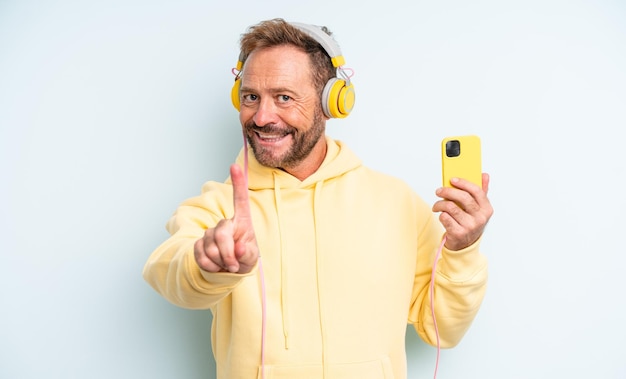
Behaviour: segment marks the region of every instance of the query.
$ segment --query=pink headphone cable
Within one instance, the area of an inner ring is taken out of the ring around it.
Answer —
[[[261,348],[261,378],[264,379],[265,377],[265,350],[266,328],[266,294],[264,274],[262,264],[261,256],[259,254],[259,272],[261,284],[262,298],[262,325]]]
[[[444,233],[442,240],[438,249],[435,257],[431,274],[430,289],[430,300],[431,312],[435,331],[436,339],[436,349],[437,347],[436,360],[434,374],[434,378],[436,378],[439,363],[440,351],[440,341],[438,328],[436,319],[435,315],[434,294],[434,286],[436,274],[436,269],[438,260],[442,251],[444,245],[446,241],[446,236]]]

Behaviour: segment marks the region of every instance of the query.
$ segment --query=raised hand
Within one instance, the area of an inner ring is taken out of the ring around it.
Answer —
[[[448,187],[439,188],[435,194],[442,199],[434,203],[432,210],[436,212],[441,212],[439,218],[446,231],[446,238],[445,247],[451,250],[460,250],[469,246],[479,239],[493,213],[493,209],[487,196],[489,183],[489,174],[482,173],[482,188],[466,180],[455,178],[451,180],[452,188]]]
[[[240,166],[233,164],[230,168],[230,172],[233,188],[234,216],[230,219],[223,219],[214,227],[206,230],[204,236],[195,243],[194,248],[195,259],[200,268],[209,272],[249,273],[255,265],[259,256],[257,243],[251,219],[246,179]]]

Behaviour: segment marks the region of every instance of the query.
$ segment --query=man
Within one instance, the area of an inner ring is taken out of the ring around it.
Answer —
[[[483,188],[464,180],[453,181],[455,188],[440,188],[436,193],[442,199],[429,208],[404,182],[369,169],[342,143],[325,136],[325,121],[330,117],[346,117],[354,100],[349,78],[338,79],[340,88],[334,89],[343,59],[331,39],[318,28],[274,19],[251,27],[241,40],[241,71],[234,88],[233,103],[240,111],[240,121],[251,149],[243,149],[226,183],[207,182],[200,195],[183,202],[166,225],[172,236],[153,252],[144,269],[144,277],[162,296],[180,307],[213,310],[212,343],[219,378],[406,378],[405,331],[407,320],[427,343],[450,347],[458,343],[476,315],[484,295],[487,278],[487,263],[477,246],[493,210],[486,195],[489,178],[483,173]],[[445,242],[436,272],[434,305],[439,334],[432,319],[429,287],[434,260],[443,236],[442,224],[445,229]],[[440,212],[439,223],[432,212]]]

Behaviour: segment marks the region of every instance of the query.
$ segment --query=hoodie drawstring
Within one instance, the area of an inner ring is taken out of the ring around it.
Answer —
[[[320,254],[320,242],[318,230],[318,220],[321,220],[318,214],[318,208],[317,206],[320,202],[320,196],[323,185],[323,181],[318,181],[315,185],[313,204],[313,212],[315,231],[316,261],[317,288],[318,300],[318,304],[320,325],[322,349],[322,356],[323,378],[329,377],[328,370],[328,364],[327,350],[325,345],[327,340],[326,335],[324,315],[325,313],[322,298],[322,278],[320,277],[322,264],[322,254]]]
[[[285,349],[289,349],[289,322],[288,303],[289,305],[288,296],[288,290],[287,286],[288,282],[287,271],[287,254],[284,253],[284,236],[283,234],[285,229],[282,224],[283,220],[281,218],[281,196],[280,187],[276,173],[273,174],[274,183],[274,192],[276,207],[280,242],[281,276],[281,307],[283,327],[283,332],[285,340]]]

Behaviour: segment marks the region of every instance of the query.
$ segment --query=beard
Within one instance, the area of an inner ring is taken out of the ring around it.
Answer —
[[[261,164],[268,167],[287,169],[295,167],[307,158],[312,150],[324,133],[325,128],[325,124],[321,108],[318,107],[315,111],[311,127],[304,131],[299,130],[288,125],[285,127],[280,127],[274,124],[270,124],[262,126],[257,126],[253,121],[249,121],[244,125],[248,142],[251,146],[256,159]],[[288,150],[281,154],[279,154],[275,151],[259,145],[255,139],[251,137],[256,131],[274,134],[281,134],[284,136],[291,134],[292,139],[292,143]]]

